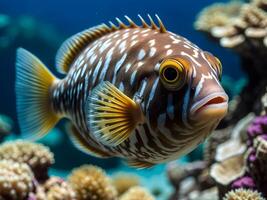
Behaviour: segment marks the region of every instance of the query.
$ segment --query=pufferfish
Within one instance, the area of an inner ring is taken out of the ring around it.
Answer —
[[[18,117],[22,133],[29,133],[33,139],[40,138],[49,132],[61,118],[69,118],[71,123],[68,127],[69,134],[74,144],[83,152],[100,157],[118,157],[125,158],[131,166],[142,168],[150,167],[156,164],[171,161],[191,151],[206,138],[216,127],[227,111],[228,105],[228,98],[220,83],[222,72],[222,67],[218,58],[200,48],[185,38],[167,31],[160,18],[156,15],[158,26],[148,14],[149,24],[139,15],[142,25],[138,26],[130,18],[126,16],[129,26],[117,18],[118,25],[114,25],[111,21],[110,25],[102,24],[78,33],[66,40],[60,48],[56,56],[56,66],[59,72],[67,75],[62,79],[56,78],[40,60],[22,47],[17,50],[16,73],[16,89]]]

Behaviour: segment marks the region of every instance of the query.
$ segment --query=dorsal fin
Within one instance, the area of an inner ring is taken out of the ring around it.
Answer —
[[[56,56],[56,67],[59,72],[65,74],[68,72],[71,64],[76,57],[88,44],[97,39],[108,33],[117,31],[118,30],[130,28],[148,28],[155,29],[162,33],[163,33],[167,32],[163,24],[157,15],[156,16],[159,22],[159,27],[156,26],[156,25],[150,16],[149,17],[151,24],[151,26],[148,25],[143,18],[139,15],[138,15],[141,20],[142,24],[142,26],[138,26],[127,16],[125,16],[126,20],[128,21],[129,25],[124,24],[120,19],[116,18],[118,22],[119,26],[115,26],[112,22],[110,22],[110,26],[103,24],[87,29],[72,36],[63,43],[59,49]]]
[[[59,49],[56,56],[56,67],[59,72],[64,74],[68,72],[69,70],[70,65],[73,61],[79,52],[83,49],[91,42],[103,35],[112,31],[111,30],[106,24],[102,24],[97,26],[87,29],[72,36],[64,42],[60,48]]]

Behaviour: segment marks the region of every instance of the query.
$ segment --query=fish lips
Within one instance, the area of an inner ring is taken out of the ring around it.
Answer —
[[[189,115],[190,119],[200,121],[212,120],[210,121],[221,119],[227,114],[228,106],[228,96],[223,92],[219,92],[217,93],[213,93],[205,97],[197,102],[193,104],[189,112]]]

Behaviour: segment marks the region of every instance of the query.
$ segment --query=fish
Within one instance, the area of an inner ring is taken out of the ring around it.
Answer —
[[[220,83],[222,72],[222,64],[217,57],[199,47],[184,37],[167,30],[160,18],[156,15],[157,22],[148,14],[149,23],[139,15],[141,25],[138,25],[126,15],[127,24],[116,18],[117,25],[111,22],[86,29],[72,36],[64,42],[57,52],[55,61],[56,69],[66,77],[61,79],[54,76],[40,60],[28,51],[22,48],[17,48],[16,63],[16,94],[18,119],[22,134],[31,139],[38,139],[44,136],[63,118],[69,119],[66,129],[74,145],[85,153],[102,158],[115,157],[123,158],[131,166],[139,168],[148,168],[160,163],[165,163],[177,159],[193,150],[208,137],[227,113],[228,105],[228,97]]]

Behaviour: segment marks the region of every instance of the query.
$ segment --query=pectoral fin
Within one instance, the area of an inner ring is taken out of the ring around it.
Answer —
[[[92,155],[98,157],[109,157],[111,156],[107,153],[89,145],[89,143],[84,139],[80,133],[73,124],[69,122],[69,123],[66,124],[66,130],[69,135],[71,139],[71,140],[75,146],[76,147],[81,151],[87,154]]]
[[[88,115],[88,123],[90,130],[94,136],[98,139],[103,143],[107,145],[114,146],[118,145],[127,139],[131,134],[139,123],[143,122],[143,113],[141,109],[140,105],[130,98],[123,93],[111,83],[106,81],[97,86],[92,92],[91,96],[89,97],[87,106],[88,110],[87,117]]]

